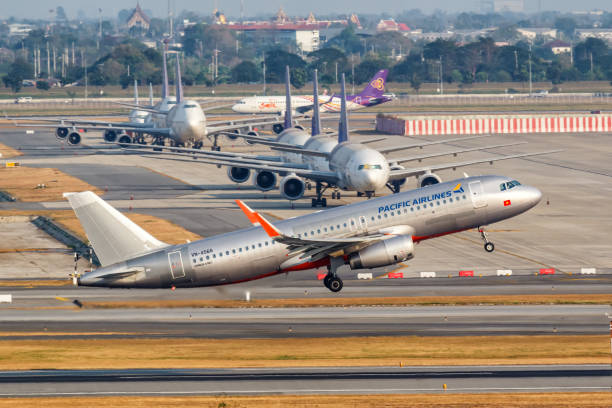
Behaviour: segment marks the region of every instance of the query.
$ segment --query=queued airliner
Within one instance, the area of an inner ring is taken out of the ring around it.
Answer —
[[[239,200],[238,204],[253,225],[249,228],[227,233],[180,245],[168,245],[156,239],[92,192],[64,193],[84,229],[102,266],[78,277],[77,284],[83,286],[138,288],[197,287],[230,284],[253,280],[277,274],[328,266],[328,273],[322,283],[333,292],[339,292],[344,285],[337,272],[339,268],[348,265],[352,271],[392,265],[412,259],[415,255],[415,243],[421,241],[478,227],[487,251],[494,251],[493,243],[489,242],[482,227],[513,217],[530,209],[540,201],[542,194],[537,188],[521,184],[510,177],[488,175],[464,178],[295,217],[272,224]]]
[[[388,71],[384,69],[377,72],[368,83],[361,93],[353,95],[346,95],[347,111],[358,110],[388,102],[395,99],[395,94],[384,93]],[[239,113],[271,113],[282,114],[288,109],[285,96],[255,96],[242,99],[232,106],[232,110]],[[316,99],[318,102],[320,112],[339,112],[341,108],[341,97],[336,95],[322,95]],[[302,96],[292,96],[290,109],[292,109],[296,112],[303,113],[312,110],[314,106],[314,100],[313,96],[307,95]]]

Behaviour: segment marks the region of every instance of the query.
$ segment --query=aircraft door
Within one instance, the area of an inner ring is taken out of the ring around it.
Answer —
[[[475,181],[470,183],[469,182],[469,186],[472,203],[474,208],[480,208],[486,206],[487,204],[486,200],[484,196],[484,191],[481,181]]]
[[[168,253],[168,256],[171,274],[173,279],[176,279],[185,277],[185,272],[182,259],[181,253],[182,252],[178,251]]]

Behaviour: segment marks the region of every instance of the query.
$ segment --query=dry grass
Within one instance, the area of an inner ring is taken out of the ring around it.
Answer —
[[[65,280],[4,280],[0,281],[0,287],[22,287],[26,288],[45,287],[65,286],[72,285],[72,282],[67,279]]]
[[[21,156],[23,153],[10,147],[0,143],[0,158],[2,159],[6,159],[14,157]]]
[[[231,408],[250,408],[289,407],[306,408],[343,407],[378,408],[382,407],[395,408],[413,407],[418,408],[441,407],[464,408],[505,407],[524,408],[572,408],[576,407],[593,408],[612,407],[612,393],[509,393],[457,394],[375,395],[302,395],[248,396],[148,397],[130,396],[98,397],[11,398],[0,399],[0,407],[31,407],[62,408],[69,406],[83,407],[92,406],[109,408],[138,407],[157,407],[176,408],[189,407],[216,408],[222,407]]]
[[[0,168],[0,189],[7,192],[21,201],[31,202],[52,201],[64,201],[62,194],[69,191],[82,191],[89,190],[99,195],[103,194],[102,190],[83,181],[53,168],[34,168],[21,166],[12,168]],[[38,188],[37,185],[45,184],[45,188]]]
[[[6,340],[0,341],[0,359],[4,370],[45,369],[202,368],[245,367],[335,366],[444,365],[551,364],[579,364],[610,363],[610,344],[608,335],[566,336],[562,335],[522,336],[421,337],[409,336],[387,337],[238,339],[202,339],[182,338],[179,342],[174,339],[143,338],[133,339],[86,339]],[[289,329],[286,335],[291,336]]]
[[[327,307],[331,306],[340,307],[363,306],[408,306],[441,305],[509,305],[532,304],[612,304],[612,294],[536,294],[532,295],[493,295],[471,296],[431,296],[397,297],[315,298],[256,299],[249,302],[242,300],[190,299],[178,300],[133,301],[83,302],[84,307],[105,309],[118,308],[238,308],[242,307],[255,308],[280,307]]]
[[[125,213],[125,215],[152,235],[164,242],[171,244],[177,244],[184,243],[188,240],[193,241],[200,239],[200,236],[185,229],[167,220],[152,216],[143,214],[131,213]],[[73,233],[82,240],[86,242],[87,240],[85,233],[78,219],[72,210],[51,210],[29,211],[6,210],[0,212],[0,216],[13,216],[17,215],[36,216],[45,216],[52,219]]]

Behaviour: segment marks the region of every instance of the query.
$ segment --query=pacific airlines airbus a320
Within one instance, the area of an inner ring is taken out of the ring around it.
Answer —
[[[540,201],[542,194],[537,188],[521,184],[510,177],[488,175],[459,179],[292,218],[272,224],[241,201],[236,202],[252,223],[252,227],[180,245],[168,245],[154,238],[92,192],[70,193],[65,194],[81,223],[103,267],[81,275],[76,282],[83,286],[138,288],[195,287],[238,283],[287,272],[328,266],[328,273],[324,280],[325,286],[333,292],[339,292],[344,285],[337,272],[346,264],[353,270],[381,267],[406,261],[416,256],[414,243],[457,232],[481,227],[516,216],[532,208]],[[495,248],[481,230],[487,252]]]

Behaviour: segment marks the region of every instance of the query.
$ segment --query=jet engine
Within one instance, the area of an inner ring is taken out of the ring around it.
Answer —
[[[60,127],[56,129],[56,137],[61,140],[63,140],[68,136],[69,132],[68,128],[62,127]]]
[[[299,177],[294,174],[286,175],[280,182],[279,187],[281,194],[285,199],[292,200],[297,200],[303,197],[305,190],[305,184],[303,180]]]
[[[237,167],[228,167],[227,172],[227,174],[230,180],[237,183],[243,183],[247,181],[249,179],[250,175],[250,169]]]
[[[118,134],[117,136],[117,131],[108,129],[104,133],[104,140],[109,143],[113,143],[117,140]]]
[[[273,130],[276,134],[280,134],[284,129],[284,126],[282,124],[278,123],[276,124],[274,124],[272,128]]]
[[[392,238],[387,239],[374,244],[349,255],[348,261],[351,269],[357,269],[372,268],[391,265],[408,260],[414,257],[414,244],[410,235],[399,235]]]
[[[118,143],[123,147],[127,147],[126,144],[130,144],[134,142],[133,141],[131,137],[128,134],[124,133],[120,135],[119,136]]]
[[[427,172],[417,178],[417,183],[419,187],[423,187],[440,183],[442,181],[441,177],[436,174],[429,172]]]
[[[231,140],[235,140],[239,137],[238,136],[234,136],[228,133],[224,134]],[[237,130],[235,130],[231,132],[237,135],[240,133],[239,130],[235,129]]]
[[[70,133],[67,138],[67,142],[71,145],[78,145],[81,141],[81,135],[77,132],[76,131]]]
[[[268,191],[274,189],[277,179],[276,174],[269,171],[258,171],[255,175],[253,179],[253,183],[255,187],[261,191]]]
[[[260,135],[255,131],[250,131],[246,133],[249,136],[257,137]],[[246,143],[251,145],[256,143],[248,139],[246,139]]]

